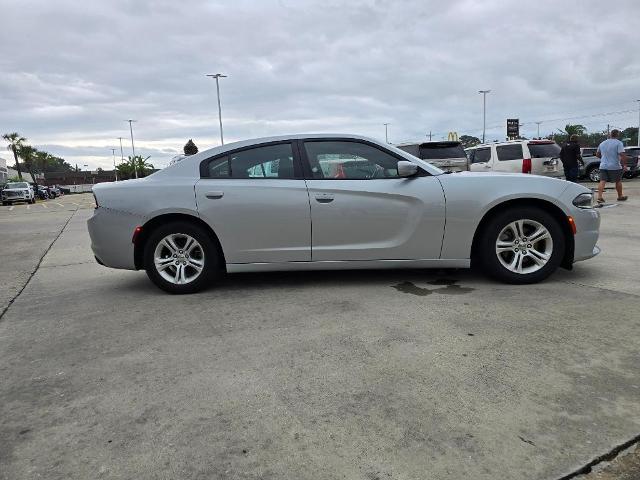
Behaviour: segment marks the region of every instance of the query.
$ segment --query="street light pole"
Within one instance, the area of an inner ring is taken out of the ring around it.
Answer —
[[[388,143],[388,127],[389,123],[384,123],[385,129],[385,142]]]
[[[480,90],[477,92],[483,94],[483,128],[482,139],[482,143],[485,143],[486,122],[486,97],[487,93],[491,92],[491,90]]]
[[[121,158],[121,163],[124,162],[124,158],[123,151],[122,141],[123,137],[118,137],[120,142]]]
[[[115,157],[115,153],[116,149],[114,148],[112,148],[113,161],[114,169],[115,180],[116,182],[118,181],[117,174],[116,164]]]
[[[132,123],[137,121],[136,120],[128,119],[130,120],[126,120],[129,122],[131,138],[132,148],[132,160],[134,168],[135,177],[136,179],[138,178],[137,165],[136,167],[135,152],[134,141],[132,127]]]
[[[639,99],[635,101],[639,102],[638,103],[638,131],[637,146],[640,147],[640,99]]]
[[[538,121],[534,123],[538,124],[537,125],[537,137],[540,138],[540,124],[543,122]]]
[[[224,145],[223,132],[222,120],[221,111],[221,103],[220,98],[219,79],[221,78],[225,78],[228,76],[218,73],[216,74],[206,74],[207,77],[215,78],[216,82],[217,100],[218,106],[219,120],[220,134],[221,144]]]

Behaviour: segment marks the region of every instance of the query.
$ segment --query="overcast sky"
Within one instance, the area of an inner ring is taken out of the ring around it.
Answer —
[[[535,121],[543,121],[541,135],[570,123],[582,123],[592,131],[605,129],[608,123],[621,128],[637,125],[640,93],[640,2],[636,0],[601,1],[525,0],[396,1],[214,0],[0,0],[0,133],[17,131],[35,145],[81,166],[110,168],[112,146],[119,150],[118,137],[123,136],[125,156],[132,151],[126,119],[133,118],[136,151],[151,156],[151,163],[164,167],[191,137],[201,150],[220,144],[214,81],[204,74],[221,72],[229,76],[221,81],[222,110],[226,141],[297,132],[348,132],[384,138],[384,123],[389,123],[390,142],[424,139],[430,129],[438,140],[449,131],[480,136],[482,131],[482,99],[478,89],[492,89],[487,98],[488,140],[504,138],[506,117],[520,118],[524,135],[536,135]]]

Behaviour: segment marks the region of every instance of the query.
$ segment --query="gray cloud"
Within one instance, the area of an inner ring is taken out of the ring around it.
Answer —
[[[28,0],[2,0],[3,24],[0,37],[0,130],[22,132],[31,142],[76,162],[105,167],[112,163],[110,147],[120,148],[116,138],[122,136],[129,147],[127,118],[135,118],[136,147],[157,165],[164,165],[192,137],[201,149],[218,144],[215,83],[203,75],[220,71],[230,76],[221,81],[225,135],[228,141],[266,135],[308,131],[343,131],[383,137],[383,123],[389,121],[391,141],[423,138],[430,129],[439,136],[451,130],[479,136],[483,109],[477,89],[489,88],[488,105],[489,138],[502,138],[506,117],[520,117],[525,133],[535,133],[534,121],[637,108],[640,63],[633,60],[640,41],[640,4],[634,0],[622,0],[613,8],[599,1],[397,1],[221,1],[115,0],[99,2]],[[591,130],[602,130],[608,122],[624,128],[637,122],[636,112],[580,119]],[[543,122],[543,134],[566,124],[566,120]]]

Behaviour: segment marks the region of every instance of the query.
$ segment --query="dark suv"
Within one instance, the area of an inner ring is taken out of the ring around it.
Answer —
[[[581,148],[582,161],[580,165],[580,177],[585,177],[594,182],[598,182],[600,178],[599,171],[600,159],[595,156],[597,148],[593,147],[589,147],[585,148]],[[637,177],[640,172],[638,170],[638,155],[640,151],[640,147],[626,147],[625,149],[627,156],[626,165],[628,169],[623,176],[626,178],[632,178]]]

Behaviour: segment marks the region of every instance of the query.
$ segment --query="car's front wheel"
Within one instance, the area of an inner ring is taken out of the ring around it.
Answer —
[[[219,271],[219,257],[216,246],[209,233],[199,226],[186,222],[175,222],[157,228],[150,235],[146,242],[144,252],[144,262],[146,273],[153,283],[162,289],[170,293],[179,294],[193,293],[201,290],[209,285],[214,279]]]
[[[487,274],[503,282],[517,284],[536,283],[548,277],[558,268],[564,255],[565,247],[565,237],[562,228],[553,216],[541,209],[530,207],[518,207],[509,209],[490,219],[482,231],[475,254]]]
[[[588,169],[587,174],[588,178],[593,182],[599,182],[600,180],[600,174],[599,167],[597,166],[593,166]]]

